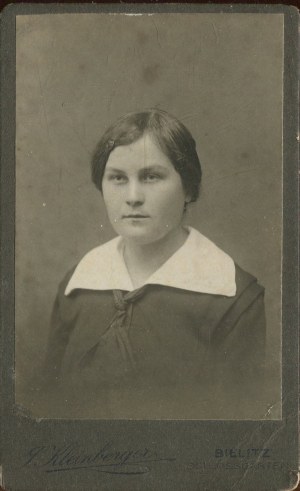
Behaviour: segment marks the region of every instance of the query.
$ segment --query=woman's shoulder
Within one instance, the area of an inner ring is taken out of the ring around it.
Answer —
[[[118,252],[120,241],[120,237],[116,237],[108,241],[91,249],[86,253],[82,257],[77,264],[73,269],[73,271],[81,269],[86,269],[86,268],[90,269],[94,268],[95,264],[99,263],[99,262],[103,265],[114,260],[115,256]]]
[[[65,273],[59,283],[59,290],[65,291],[68,284],[76,271],[95,268],[95,264],[97,260],[101,259],[105,263],[107,257],[115,247],[118,238],[115,238],[101,245],[95,247],[91,249],[86,253],[82,257],[77,263],[72,265]]]
[[[245,270],[235,263],[236,279],[236,284],[237,288],[236,295],[238,297],[242,295],[247,291],[253,295],[256,296],[264,294],[264,287],[259,283],[257,278],[253,275]]]
[[[230,285],[227,297],[232,297],[233,301],[237,298],[249,287],[254,291],[260,292],[264,291],[263,287],[259,285],[256,277],[239,266],[231,256],[214,242],[196,229],[189,227],[193,241],[192,248],[188,249],[189,257],[194,256],[198,260],[192,259],[191,263],[199,278],[207,277],[210,284],[214,281],[217,285],[222,283]],[[217,289],[214,293],[220,293]]]
[[[77,289],[102,290],[109,289],[110,287],[108,280],[113,277],[120,266],[120,237],[117,237],[109,241],[88,251],[77,264],[70,269],[64,277],[61,283],[61,289],[63,289],[66,296],[67,296]]]

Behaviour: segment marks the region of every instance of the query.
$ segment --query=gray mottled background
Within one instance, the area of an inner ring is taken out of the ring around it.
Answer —
[[[189,212],[188,221],[232,256],[240,266],[255,275],[266,288],[268,363],[270,379],[269,400],[274,406],[269,418],[280,418],[281,276],[282,193],[282,101],[283,15],[279,14],[161,14],[134,16],[119,14],[52,14],[17,17],[17,130],[16,145],[17,167],[16,230],[16,377],[17,403],[25,402],[29,379],[43,358],[47,336],[49,318],[58,283],[66,272],[91,248],[110,239],[114,235],[106,217],[100,194],[91,184],[89,164],[91,153],[104,130],[117,117],[127,112],[155,106],[165,109],[183,121],[195,137],[203,171],[203,182],[200,200]]]

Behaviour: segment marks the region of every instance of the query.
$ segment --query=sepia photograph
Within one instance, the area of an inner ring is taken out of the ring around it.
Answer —
[[[281,329],[283,14],[149,14],[139,15],[104,13],[96,14],[17,15],[16,32],[16,370],[16,403],[38,417],[109,419],[281,419]]]
[[[299,389],[298,220],[299,137],[298,110],[298,11],[284,5],[80,4],[23,4],[6,6],[1,17],[1,221],[1,367],[1,408],[0,487],[17,491],[106,490],[119,491],[228,490],[253,491],[294,489],[299,479],[298,398]]]

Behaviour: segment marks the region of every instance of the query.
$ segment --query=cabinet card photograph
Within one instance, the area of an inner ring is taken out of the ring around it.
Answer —
[[[125,13],[18,15],[16,21],[16,112],[15,375],[16,403],[35,417],[78,419],[188,420],[227,419],[281,419],[281,326],[283,123],[283,14],[157,13],[138,15]]]
[[[1,436],[0,487],[14,491],[100,491],[216,491],[276,491],[296,488],[298,477],[298,131],[298,14],[293,7],[248,5],[122,4],[24,4],[7,6],[1,19],[1,330]]]

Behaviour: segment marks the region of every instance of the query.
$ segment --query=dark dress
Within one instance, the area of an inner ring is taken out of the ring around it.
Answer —
[[[64,293],[73,270],[65,278],[60,285],[52,316],[51,329],[44,375],[47,381],[44,396],[47,416],[72,418],[145,419],[263,419],[267,410],[264,400],[265,321],[264,306],[264,290],[251,275],[236,266],[236,294],[230,297],[201,293],[159,285],[149,284],[131,292],[117,290],[95,291],[84,289],[74,289],[68,297]]]

